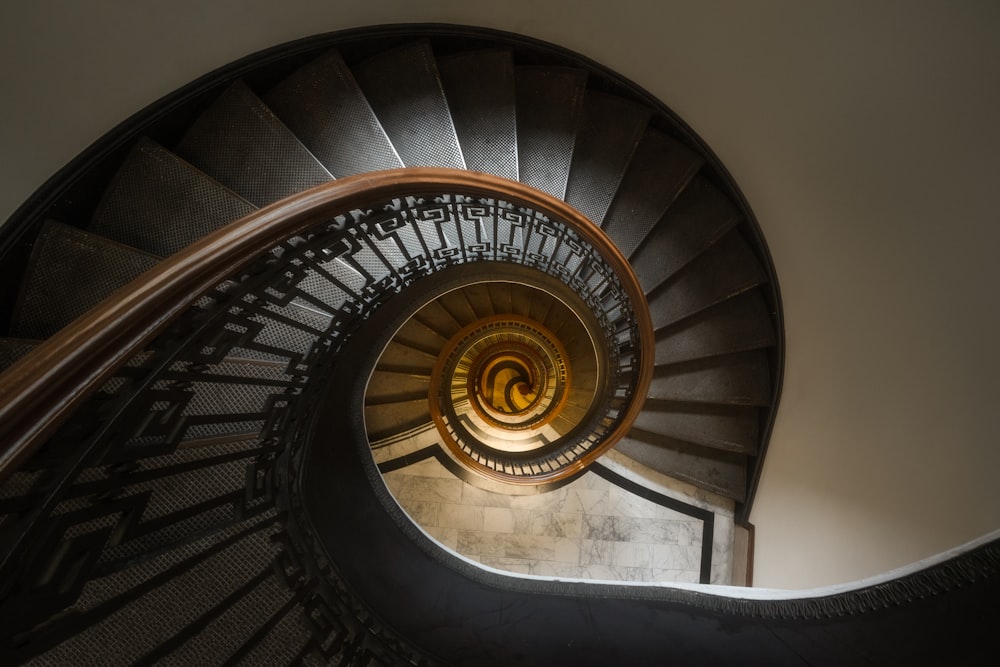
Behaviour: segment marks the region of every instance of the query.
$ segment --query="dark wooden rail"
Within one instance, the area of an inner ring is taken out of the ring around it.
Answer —
[[[602,231],[581,213],[564,202],[522,184],[485,174],[440,168],[411,168],[364,174],[327,183],[268,206],[205,237],[158,264],[38,346],[0,376],[0,482],[20,466],[60,426],[89,395],[199,297],[280,242],[343,213],[384,204],[394,198],[444,193],[496,198],[526,206],[566,224],[599,251],[620,277],[633,304],[641,336],[641,370],[628,411],[603,446],[588,453],[559,476],[572,474],[589,464],[621,438],[639,413],[652,375],[654,347],[653,332],[643,293],[626,260]]]

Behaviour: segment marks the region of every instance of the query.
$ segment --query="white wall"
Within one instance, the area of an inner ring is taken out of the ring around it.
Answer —
[[[757,525],[756,584],[766,586],[811,587],[868,576],[933,554],[1000,527],[1000,413],[993,404],[1000,375],[1000,260],[1000,205],[1000,5],[992,0],[953,2],[667,2],[553,0],[455,1],[198,0],[172,1],[5,2],[0,14],[0,220],[56,170],[126,116],[199,75],[251,52],[298,37],[366,24],[418,21],[478,24],[528,34],[582,52],[639,82],[679,113],[715,149],[743,189],[769,241],[783,290],[788,347],[784,394],[753,518]]]

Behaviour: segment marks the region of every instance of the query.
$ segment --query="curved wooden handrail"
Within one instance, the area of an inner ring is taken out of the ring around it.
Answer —
[[[103,302],[56,333],[0,375],[0,482],[19,467],[103,382],[203,294],[282,241],[341,214],[387,202],[394,198],[444,193],[493,197],[525,206],[564,222],[597,249],[620,277],[632,301],[641,337],[641,370],[636,387],[636,396],[607,445],[587,454],[567,474],[584,467],[621,437],[638,414],[652,376],[653,332],[643,292],[632,274],[627,260],[600,229],[572,206],[524,184],[481,173],[441,168],[409,168],[363,174],[329,182],[267,206],[212,233],[166,259],[108,297]]]

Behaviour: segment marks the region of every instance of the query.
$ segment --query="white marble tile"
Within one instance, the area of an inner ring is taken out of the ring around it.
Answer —
[[[547,492],[533,495],[516,496],[510,497],[509,507],[523,509],[538,509],[552,511],[558,511],[558,507],[564,502],[566,494],[566,487]]]
[[[415,476],[407,476],[407,480],[396,497],[401,500],[412,500],[453,503],[459,503],[461,498],[463,482],[455,478],[450,479]]]
[[[609,565],[595,563],[595,564],[580,565],[580,574],[581,578],[604,581],[622,581],[622,574],[615,568]]]
[[[532,561],[528,559],[523,559],[502,557],[484,556],[476,560],[483,564],[496,569],[511,572],[525,574],[531,574]]]
[[[514,512],[512,509],[503,507],[490,507],[484,507],[484,518],[483,531],[503,533],[513,533],[515,525]]]
[[[666,569],[653,568],[651,571],[651,581],[671,583],[690,583],[695,584],[700,582],[700,572],[696,570]]]
[[[583,578],[581,574],[581,566],[576,564],[551,561],[531,561],[530,573],[536,575],[570,579],[568,578],[576,579]]]
[[[457,546],[458,542],[458,530],[454,528],[449,528],[434,526],[430,527],[424,527],[424,530],[433,538],[446,547],[458,552]]]
[[[582,515],[574,513],[556,513],[532,510],[529,531],[530,535],[539,535],[553,537],[580,538],[582,529]]]
[[[678,538],[675,543],[684,546],[701,546],[703,531],[703,523],[698,520],[687,520],[689,521],[677,522],[676,526],[678,533]]]
[[[578,507],[580,513],[587,514],[606,515],[608,512],[608,489],[582,489],[573,488],[568,491],[567,500],[562,511],[568,511],[570,507]]]
[[[628,542],[631,537],[631,527],[629,519],[625,517],[596,515],[584,515],[583,522],[582,538],[589,540],[595,540],[611,542]]]
[[[401,506],[415,523],[421,526],[435,526],[439,525],[439,519],[440,503],[407,499],[400,502]]]
[[[469,484],[463,483],[462,496],[462,504],[487,507],[510,508],[515,496],[503,495],[475,487]]]
[[[458,530],[457,543],[455,550],[464,555],[472,557],[483,556],[504,557],[506,548],[505,534],[484,532],[472,530]]]
[[[446,468],[435,458],[429,458],[417,462],[399,470],[399,472],[412,476],[433,477],[438,478],[455,479],[454,474]]]
[[[505,556],[511,558],[553,561],[575,564],[579,563],[580,553],[580,547],[578,541],[565,538],[529,535],[506,535],[506,541]]]
[[[448,527],[466,530],[482,531],[484,523],[484,507],[469,506],[451,503],[442,503],[440,506],[438,523],[443,527]]]
[[[700,571],[701,559],[701,547],[666,544],[652,545],[652,568],[668,570],[687,570]]]
[[[653,545],[633,543],[582,539],[581,544],[581,565],[606,565],[618,567],[651,567],[653,562]]]
[[[393,472],[383,475],[383,479],[391,495],[398,500],[404,496],[404,489],[409,483],[412,478],[399,472]]]

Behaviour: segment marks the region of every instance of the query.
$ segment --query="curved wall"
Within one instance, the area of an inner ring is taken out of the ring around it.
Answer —
[[[956,4],[897,2],[752,3],[726,2],[669,5],[658,1],[470,3],[444,0],[336,3],[320,0],[145,3],[105,0],[86,3],[7,3],[0,11],[0,183],[0,218],[4,219],[49,176],[122,118],[215,67],[274,44],[326,31],[380,23],[443,22],[486,26],[525,34],[581,52],[643,85],[685,119],[718,154],[744,192],[769,243],[783,292],[787,346],[784,392],[752,518],[757,527],[755,584],[776,587],[817,586],[862,578],[929,556],[1000,527],[1000,499],[994,478],[1000,467],[1000,416],[993,405],[999,368],[1000,224],[995,194],[1000,184],[1000,47],[1000,5],[989,1]]]

